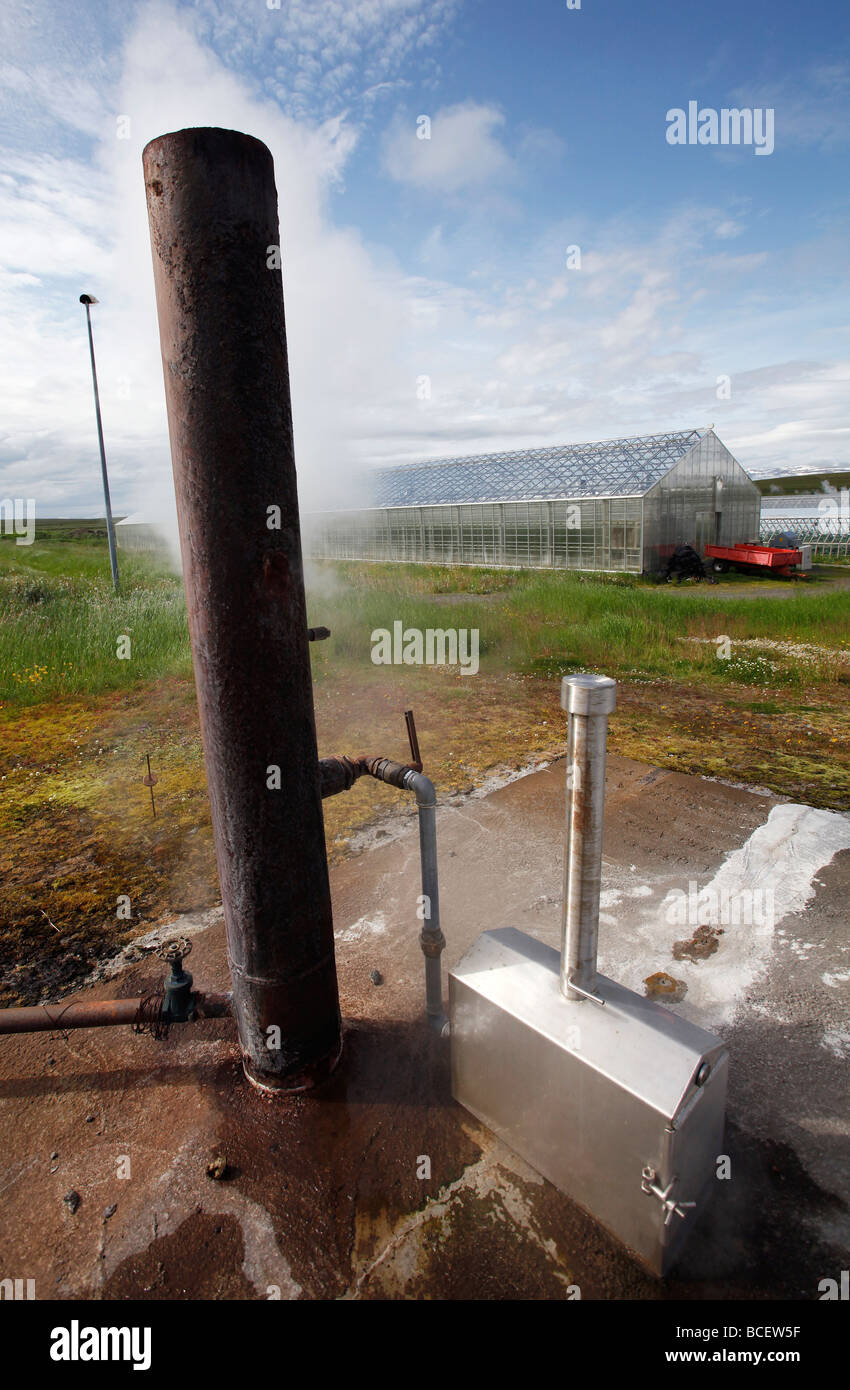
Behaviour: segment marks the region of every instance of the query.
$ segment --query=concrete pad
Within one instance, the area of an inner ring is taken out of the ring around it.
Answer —
[[[727,1181],[720,1181],[677,1270],[663,1284],[649,1276],[616,1242],[450,1099],[447,1043],[424,1027],[424,965],[417,941],[418,839],[408,800],[399,794],[399,819],[363,838],[371,845],[332,872],[338,960],[346,1035],[344,1061],[333,1080],[311,1097],[267,1098],[243,1083],[231,1021],[208,1020],[155,1041],[121,1028],[0,1038],[0,1274],[36,1280],[37,1297],[202,1298],[817,1298],[817,1284],[847,1265],[850,1000],[850,952],[845,913],[850,865],[850,818],[613,757],[609,759],[599,968],[640,992],[671,980],[670,1007],[725,1036],[731,1051]],[[438,814],[442,915],[450,966],[487,927],[512,925],[557,945],[560,928],[564,767],[558,763],[489,792],[442,804]],[[229,987],[220,913],[178,923],[193,932],[192,970],[199,988]],[[144,956],[118,965],[78,997],[130,997],[156,986],[161,965]],[[227,1160],[224,1180],[206,1175],[212,1156]],[[751,902],[751,922],[722,920],[728,918]],[[766,889],[773,894],[775,920],[764,910]],[[62,1198],[73,1190],[81,1199],[75,1212]]]

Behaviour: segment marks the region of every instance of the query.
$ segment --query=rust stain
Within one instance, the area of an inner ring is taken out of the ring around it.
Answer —
[[[284,552],[277,550],[265,556],[263,564],[263,582],[266,589],[270,592],[282,596],[289,595],[291,575],[289,560]]]
[[[689,960],[693,962],[706,959],[717,951],[719,944],[719,938],[723,933],[723,928],[707,925],[700,925],[690,940],[681,940],[673,943],[672,954],[675,960]]]
[[[650,998],[662,998],[671,1002],[678,1002],[682,1000],[687,992],[687,986],[684,981],[680,981],[663,971],[659,971],[643,980],[646,988],[646,996]]]

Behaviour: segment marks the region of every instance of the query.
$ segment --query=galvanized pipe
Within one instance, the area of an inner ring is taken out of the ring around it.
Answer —
[[[193,659],[238,1030],[245,1073],[262,1090],[306,1090],[329,1076],[341,1053],[341,1028],[312,695],[279,249],[280,241],[272,157],[264,144],[244,134],[219,129],[189,129],[162,136],[146,146],[143,157],[170,436]]]
[[[144,1021],[144,1007],[149,1000],[138,997],[126,999],[48,1004],[0,1010],[0,1034],[24,1033],[127,1025]],[[195,995],[193,1017],[187,1021],[193,1022],[204,1018],[229,1016],[232,1012],[230,994]]]
[[[420,945],[425,958],[426,996],[426,1014],[429,1024],[441,1034],[448,1030],[448,1020],[443,1008],[441,963],[440,957],[446,943],[441,929],[440,920],[436,830],[436,791],[432,782],[417,768],[380,757],[344,756],[321,759],[320,766],[322,796],[328,797],[349,789],[360,776],[368,775],[405,790],[413,791],[416,795],[419,825],[422,900],[421,915]]]
[[[570,1000],[595,999],[604,806],[607,729],[608,714],[616,707],[616,681],[604,676],[580,674],[562,678],[561,706],[568,712],[567,799],[561,950],[560,990]]]
[[[409,771],[404,780],[404,786],[416,794],[419,823],[422,899],[424,899],[420,943],[425,959],[426,995],[426,1015],[430,1026],[442,1034],[448,1030],[448,1021],[443,1008],[441,962],[441,955],[446,943],[441,929],[439,899],[436,829],[436,792],[432,782],[421,772]]]

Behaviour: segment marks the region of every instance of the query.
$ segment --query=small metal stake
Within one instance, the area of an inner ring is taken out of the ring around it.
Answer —
[[[411,754],[411,764],[418,772],[422,771],[422,763],[415,724],[413,711],[410,709],[404,712],[405,721]]]
[[[156,818],[156,812],[153,788],[159,778],[151,772],[150,761],[150,757],[148,753],[146,756],[148,773],[143,779],[143,784],[149,787],[150,791],[153,818]]]

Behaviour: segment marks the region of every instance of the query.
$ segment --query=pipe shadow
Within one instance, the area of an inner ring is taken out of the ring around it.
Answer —
[[[229,1062],[218,1057],[180,1063],[181,1043],[171,1038],[160,1042],[135,1037],[128,1028],[128,1044],[135,1051],[131,1061],[123,1063],[117,1051],[110,1054],[107,1067],[95,1070],[59,1072],[46,1061],[40,1073],[24,1073],[0,1078],[0,1100],[25,1099],[95,1091],[109,1093],[142,1091],[161,1085],[198,1084],[205,1087],[217,1085]],[[191,1025],[193,1042],[217,1043],[225,1040],[236,1045],[234,1024],[224,1029],[217,1020],[209,1028],[203,1023]],[[68,1036],[58,1032],[39,1034],[58,1054]],[[0,1039],[0,1063],[7,1065]],[[36,1035],[15,1035],[18,1040],[31,1038]]]
[[[338,1105],[430,1105],[450,1102],[450,1054],[448,1041],[432,1031],[424,1020],[349,1018],[343,1024],[343,1048],[339,1064],[329,1079],[310,1092],[299,1093],[297,1100]],[[183,1036],[196,1044],[230,1042],[233,1050],[228,1056],[181,1062],[181,1038],[174,1035],[160,1042],[130,1036],[127,1063],[114,1051],[105,1069],[60,1073],[45,1063],[43,1071],[0,1078],[0,1100],[69,1095],[75,1092],[136,1093],[162,1086],[198,1085],[218,1092],[235,1088],[249,1096],[258,1094],[242,1074],[234,1023],[211,1020],[188,1026]],[[58,1032],[39,1035],[58,1052],[67,1036]],[[283,1093],[273,1099],[284,1104],[296,1098]],[[20,1040],[35,1035],[14,1035]]]

